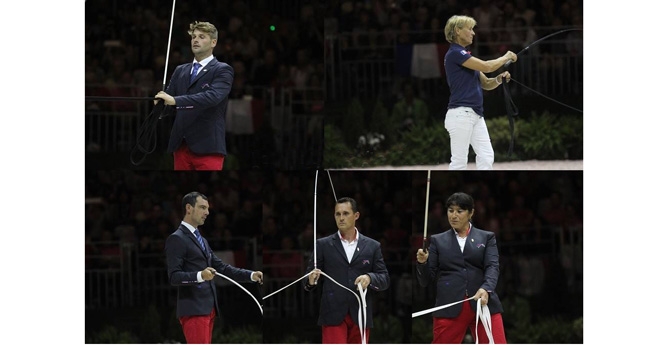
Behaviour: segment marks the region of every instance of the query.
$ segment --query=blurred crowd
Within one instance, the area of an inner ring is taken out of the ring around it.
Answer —
[[[543,171],[530,171],[528,172],[495,172],[488,174],[475,174],[470,172],[459,174],[446,174],[444,178],[432,179],[432,194],[437,196],[430,201],[429,221],[428,230],[433,232],[449,228],[444,205],[447,197],[453,193],[456,185],[465,186],[463,191],[473,196],[476,210],[473,220],[476,226],[495,232],[502,243],[517,241],[540,241],[548,238],[547,232],[551,229],[566,230],[582,227],[583,189],[581,172],[567,172],[563,173]],[[415,217],[417,233],[420,227],[419,221],[421,216]],[[417,176],[416,183],[427,182]]]
[[[241,98],[247,95],[259,95],[259,88],[303,88],[320,84],[323,74],[322,44],[323,40],[323,9],[319,1],[231,1],[227,0],[207,1],[180,1],[176,3],[169,58],[167,59],[168,42],[172,8],[168,2],[152,0],[98,0],[85,4],[85,74],[86,96],[139,96],[152,95],[163,88],[163,74],[167,62],[168,78],[177,65],[192,61],[188,24],[196,20],[213,22],[219,32],[217,45],[214,51],[215,58],[234,67],[234,81],[230,98]],[[115,110],[131,109],[136,105],[126,102],[120,105],[112,104]],[[94,103],[87,106],[101,107],[110,106],[103,103]]]
[[[125,85],[138,86],[149,96],[162,89],[163,75],[166,61],[169,75],[177,65],[191,61],[190,40],[187,31],[189,23],[195,20],[209,21],[215,24],[219,31],[218,42],[213,54],[220,60],[233,66],[235,74],[231,98],[240,98],[262,87],[290,87],[301,88],[320,85],[324,71],[324,36],[339,33],[353,33],[353,37],[342,42],[348,46],[364,46],[381,44],[394,40],[398,43],[445,43],[443,29],[447,19],[454,14],[472,15],[477,21],[475,44],[479,55],[489,55],[522,48],[544,33],[534,31],[540,28],[565,26],[582,27],[582,0],[510,0],[432,1],[416,0],[290,1],[231,1],[227,0],[192,2],[180,0],[176,5],[169,58],[166,60],[171,16],[171,8],[168,3],[154,0],[98,0],[85,4],[85,80],[88,95],[119,96],[131,92],[119,87]],[[564,48],[580,52],[581,44]],[[502,46],[503,42],[512,42],[512,46]]]
[[[302,251],[308,254],[313,251],[315,229],[317,238],[325,237],[337,231],[333,214],[336,194],[336,198],[351,197],[356,200],[360,216],[356,223],[360,232],[380,242],[385,260],[391,274],[399,274],[405,270],[407,247],[410,235],[411,213],[411,197],[410,172],[376,172],[344,171],[331,173],[332,185],[325,171],[319,171],[316,201],[317,214],[314,218],[314,207],[315,199],[314,190],[315,174],[313,170],[305,172],[272,172],[267,177],[263,210],[263,252],[287,250]]]
[[[349,1],[335,0],[329,2],[328,19],[325,33],[336,34],[343,34],[342,47],[386,46],[391,44],[424,43],[446,43],[443,30],[447,20],[454,15],[467,15],[475,18],[477,25],[475,29],[476,35],[472,50],[479,56],[501,55],[508,50],[517,51],[547,33],[545,30],[551,27],[582,27],[583,5],[582,0],[542,0],[538,1],[518,0],[475,0],[463,1],[453,0],[439,1],[417,0],[357,0]],[[575,54],[582,49],[580,45],[557,48]],[[373,57],[380,53],[375,50],[366,54],[363,58]]]
[[[193,174],[168,172],[140,172],[124,171],[87,171],[85,185],[85,237],[86,267],[91,268],[119,268],[120,246],[131,246],[141,258],[140,267],[162,266],[164,258],[164,244],[167,237],[177,229],[183,217],[183,208],[181,201],[184,195],[192,191],[200,192],[209,198],[210,213],[201,229],[214,251],[231,250],[239,252],[246,252],[246,242],[252,239],[257,241],[260,232],[263,177],[260,172],[221,172]]]

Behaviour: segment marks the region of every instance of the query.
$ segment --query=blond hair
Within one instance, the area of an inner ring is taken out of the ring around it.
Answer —
[[[473,28],[476,24],[476,20],[472,17],[461,15],[455,15],[448,19],[444,31],[446,40],[450,43],[456,43],[456,28],[461,29],[467,27]]]
[[[214,25],[209,22],[200,22],[196,21],[190,24],[190,28],[188,32],[188,34],[192,36],[194,30],[198,30],[209,35],[211,39],[217,39],[218,37],[218,31]]]

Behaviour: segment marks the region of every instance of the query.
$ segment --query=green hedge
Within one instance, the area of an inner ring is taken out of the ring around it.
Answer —
[[[357,146],[357,137],[364,135],[363,122],[363,110],[358,103],[353,103],[344,117],[344,131],[340,130],[336,124],[328,124],[325,128],[324,168],[420,165],[445,164],[451,159],[449,137],[442,121],[437,121],[429,126],[419,125],[404,133],[393,134],[381,107],[377,106],[374,112],[378,116],[373,116],[380,130],[389,134],[379,150],[366,150]],[[583,126],[581,117],[560,115],[547,113],[540,114],[532,113],[529,117],[515,117],[514,147],[512,156],[507,156],[510,140],[510,131],[508,118],[504,116],[486,119],[489,132],[495,153],[495,162],[527,160],[583,160]],[[470,150],[469,161],[474,162],[474,152]],[[352,117],[359,119],[352,124],[348,119]]]

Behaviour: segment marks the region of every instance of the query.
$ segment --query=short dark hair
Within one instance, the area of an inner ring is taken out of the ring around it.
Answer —
[[[472,211],[474,207],[474,202],[473,198],[469,195],[462,192],[458,192],[451,195],[447,200],[445,205],[448,210],[450,206],[457,206],[463,209],[468,211]]]
[[[347,197],[342,197],[336,201],[336,206],[337,204],[346,203],[350,203],[351,205],[352,210],[354,213],[358,212],[357,203],[353,198]]]
[[[203,200],[207,200],[208,202],[208,199],[204,194],[194,191],[185,195],[182,200],[182,206],[185,213],[186,205],[189,204],[194,207],[195,206],[197,201],[197,197],[202,197]]]

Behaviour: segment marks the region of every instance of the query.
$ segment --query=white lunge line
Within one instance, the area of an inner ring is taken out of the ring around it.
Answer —
[[[480,318],[484,326],[485,331],[489,340],[489,344],[494,344],[494,340],[492,334],[492,328],[490,314],[488,306],[486,305],[481,306],[481,297],[477,302],[476,322],[475,331],[477,333],[475,337],[476,339],[476,344],[480,343],[479,342],[478,337],[478,328],[477,328]]]
[[[325,276],[333,282],[342,288],[350,292],[355,295],[358,301],[359,306],[358,313],[358,325],[360,330],[361,336],[362,344],[366,344],[366,321],[367,323],[366,296],[367,290],[363,290],[362,285],[357,283],[361,298],[355,292],[339,283],[331,277],[323,272],[320,273]],[[364,318],[364,324],[362,323]]]
[[[228,277],[224,275],[217,272],[215,272],[215,274],[226,279],[231,282],[238,286],[240,288],[253,298],[253,299],[257,304],[260,310],[262,315],[263,315],[263,310],[261,306],[261,303],[246,289],[241,285],[235,281]]]
[[[366,298],[367,290],[362,288],[361,284],[358,284],[359,296],[353,291],[339,283],[331,277],[320,270],[320,274],[326,277],[341,288],[345,289],[355,295],[358,301],[359,308],[358,311],[358,324],[360,331],[362,344],[366,344],[367,303],[366,302]],[[314,194],[314,269],[317,269],[316,232],[317,215],[317,197],[318,175],[318,170],[316,170]],[[262,298],[262,300],[265,300],[293,285],[310,275],[314,271],[311,271],[289,284]],[[331,184],[335,201],[337,200],[329,171],[326,170]]]
[[[476,340],[475,344],[479,344],[478,337],[478,325],[480,318],[484,326],[485,331],[489,339],[489,344],[494,344],[492,333],[492,329],[490,313],[489,309],[487,305],[481,305],[481,298],[479,298],[476,303],[477,303],[476,321],[475,328],[475,332],[477,333],[475,337]],[[454,305],[468,301],[473,299],[472,297],[462,300],[429,309],[414,313],[412,315],[413,318],[434,312],[438,310],[444,309]]]
[[[449,307],[463,302],[471,299],[473,298],[466,298],[466,299],[436,307],[425,310],[418,312],[412,314],[412,318],[413,318],[430,313],[434,312],[438,310],[444,309]]]
[[[313,272],[311,270],[310,272],[306,274],[300,278],[296,280],[284,287],[262,298],[264,300],[272,296],[289,287],[293,285],[298,282],[304,278],[308,276]]]
[[[367,290],[363,290],[361,284],[358,284],[358,288],[360,293],[360,297],[353,291],[342,285],[328,275],[321,271],[320,274],[326,277],[340,287],[350,292],[355,295],[358,300],[359,307],[358,316],[358,324],[360,331],[363,344],[366,344],[366,331],[367,309],[366,298]],[[300,278],[270,294],[262,298],[264,300],[274,295],[295,284],[308,276],[313,272],[311,271]],[[364,319],[364,325],[362,324]]]

